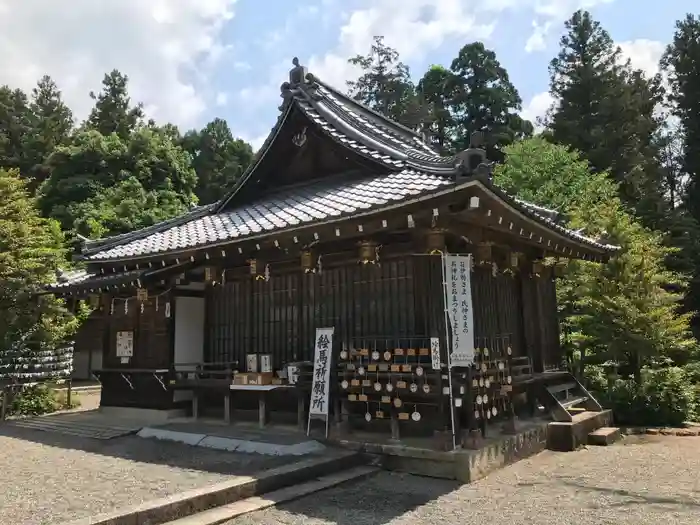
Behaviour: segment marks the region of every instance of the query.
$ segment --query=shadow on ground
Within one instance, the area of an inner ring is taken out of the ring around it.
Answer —
[[[229,452],[225,452],[161,440],[142,438],[132,435],[103,440],[24,428],[15,427],[8,423],[0,423],[0,438],[10,438],[62,449],[78,450],[86,453],[112,457],[134,462],[164,465],[180,469],[186,469],[226,475],[250,475],[263,469],[272,468],[297,461],[305,456],[275,456]]]
[[[622,507],[642,505],[655,505],[668,507],[668,511],[672,511],[674,507],[692,507],[700,509],[700,503],[690,498],[655,496],[649,492],[644,493],[626,490],[621,488],[613,488],[593,485],[575,480],[567,477],[555,476],[556,483],[560,485],[567,486],[582,492],[596,493],[602,496],[614,496],[618,499],[624,497],[623,501],[608,504],[609,507]],[[545,487],[553,482],[521,482],[516,485],[519,487]]]
[[[419,477],[405,474],[381,472],[374,476],[327,490],[316,496],[312,495],[301,499],[279,505],[275,508],[251,515],[245,515],[231,521],[231,524],[265,523],[267,525],[276,525],[280,523],[305,523],[310,520],[314,523],[332,523],[336,525],[353,525],[364,524],[381,525],[391,523],[398,517],[406,515],[421,507],[440,504],[436,501],[443,496],[458,489],[462,485],[455,481]],[[278,513],[285,513],[285,521],[276,520]],[[299,519],[286,521],[288,515],[296,515]]]

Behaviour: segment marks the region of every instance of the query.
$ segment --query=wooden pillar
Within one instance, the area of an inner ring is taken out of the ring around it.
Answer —
[[[229,390],[225,393],[224,400],[224,420],[226,424],[230,424],[231,420],[231,391]]]
[[[103,301],[102,301],[104,310],[103,315],[103,335],[102,359],[103,367],[107,368],[110,362],[110,354],[112,339],[112,330],[111,303],[111,299],[109,295],[103,296]]]
[[[258,398],[259,410],[259,426],[261,429],[265,427],[267,423],[267,415],[266,392],[261,391]]]
[[[176,302],[177,298],[171,291],[167,295],[167,299],[170,304],[170,317],[168,320],[168,328],[169,344],[168,355],[169,369],[174,370],[175,358],[175,343],[177,326],[176,325]]]
[[[522,316],[526,350],[532,362],[534,372],[542,372],[544,368],[543,352],[544,338],[543,319],[541,313],[541,291],[537,281],[540,277],[530,275],[528,271],[521,273],[521,283],[523,303]]]
[[[303,392],[301,388],[297,387],[294,389],[297,397],[297,426],[300,431],[304,431],[306,427],[306,420],[305,397]]]

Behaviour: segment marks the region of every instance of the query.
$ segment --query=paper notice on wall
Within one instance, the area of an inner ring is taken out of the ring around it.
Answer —
[[[448,312],[450,326],[451,344],[448,363],[448,367],[464,367],[471,366],[474,361],[474,329],[471,286],[471,255],[444,255],[443,259],[445,282],[445,302]]]
[[[133,331],[120,331],[116,333],[116,357],[123,358],[128,358],[133,357]]]

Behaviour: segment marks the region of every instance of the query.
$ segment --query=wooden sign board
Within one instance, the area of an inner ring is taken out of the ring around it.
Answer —
[[[431,346],[431,350],[432,370],[440,370],[441,366],[440,349],[440,343],[439,338],[435,337],[430,339]]]
[[[474,363],[475,349],[471,281],[471,255],[466,256],[460,255],[444,255],[443,259],[445,303],[447,308],[451,341],[448,363],[448,367],[469,367]]]
[[[330,374],[332,363],[332,358],[334,327],[316,328],[314,359],[314,363],[307,429],[307,437],[310,433],[312,419],[321,419],[325,420],[325,435],[328,439],[329,427],[329,406]]]

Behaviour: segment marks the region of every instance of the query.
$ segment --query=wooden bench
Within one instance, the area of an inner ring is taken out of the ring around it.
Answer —
[[[256,392],[258,399],[258,419],[259,427],[262,428],[266,427],[268,414],[267,407],[267,397],[270,392],[279,391],[286,391],[293,393],[297,396],[297,424],[299,428],[303,428],[305,415],[303,393],[293,385],[238,385],[232,384],[229,388],[231,392]]]
[[[172,371],[172,378],[169,386],[174,390],[180,390],[191,391],[193,395],[192,402],[192,417],[197,420],[199,416],[199,400],[201,392],[217,392],[223,394],[224,404],[224,419],[228,424],[230,420],[230,408],[231,392],[230,388],[232,384],[237,362],[203,362],[199,363],[176,363]]]

